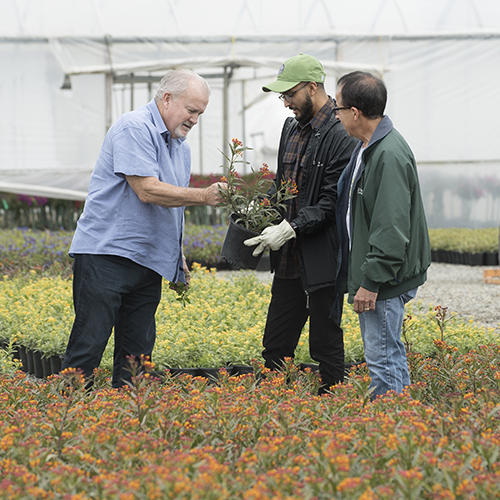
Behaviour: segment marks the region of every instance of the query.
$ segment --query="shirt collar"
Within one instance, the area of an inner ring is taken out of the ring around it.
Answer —
[[[168,131],[159,111],[158,106],[154,98],[149,102],[147,106],[150,111],[152,116],[152,120],[159,133],[163,134]]]
[[[334,103],[332,97],[328,95],[328,101],[324,105],[318,112],[309,123],[310,123],[312,129],[318,129],[322,127],[327,121],[330,117],[333,111]]]
[[[180,143],[187,139],[186,137],[182,137],[175,140],[171,138],[171,133],[167,128],[159,111],[158,106],[154,98],[147,105],[151,113],[153,122],[158,131],[162,136],[167,144],[168,145],[173,144],[176,140]]]

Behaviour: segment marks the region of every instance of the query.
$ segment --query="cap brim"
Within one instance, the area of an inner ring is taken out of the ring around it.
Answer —
[[[296,82],[296,81],[292,82],[284,81],[274,81],[269,84],[262,87],[263,92],[269,92],[271,91],[280,93],[285,92],[289,90],[300,83],[300,81]]]

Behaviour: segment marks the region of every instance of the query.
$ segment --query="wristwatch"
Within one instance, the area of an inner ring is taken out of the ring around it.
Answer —
[[[298,229],[297,225],[293,220],[291,223],[290,221],[290,225],[294,230],[295,232],[298,236]]]

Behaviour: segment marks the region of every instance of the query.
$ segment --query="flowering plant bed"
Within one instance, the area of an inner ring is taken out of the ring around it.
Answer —
[[[153,498],[217,500],[236,499],[310,500],[349,499],[493,499],[500,494],[500,461],[498,451],[500,424],[497,409],[500,404],[500,347],[491,346],[465,356],[438,342],[437,355],[430,364],[410,355],[414,384],[405,395],[388,394],[370,403],[368,390],[369,378],[363,366],[352,372],[348,381],[323,397],[313,395],[319,379],[311,372],[299,372],[291,363],[281,372],[270,373],[259,366],[266,378],[221,376],[217,385],[209,385],[205,379],[183,375],[156,381],[149,373],[154,367],[145,360],[146,373],[139,374],[137,363],[133,368],[134,381],[130,389],[112,390],[102,372],[97,372],[94,390],[86,394],[80,374],[71,370],[40,385],[20,374],[0,377],[0,444],[0,489],[8,499],[43,498],[91,498],[148,500]]]
[[[67,255],[73,235],[73,231],[36,231],[25,228],[0,230],[0,275],[12,275],[34,271],[48,275],[63,275],[68,276],[71,272],[72,259]]]
[[[216,368],[234,365],[249,365],[252,359],[261,359],[262,338],[270,295],[270,283],[260,281],[254,273],[235,272],[230,278],[220,277],[217,271],[195,266],[193,270],[189,305],[178,301],[176,293],[168,288],[168,282],[164,282],[163,296],[157,311],[157,341],[152,356],[159,369],[197,367]],[[70,279],[41,277],[34,272],[24,276],[3,279],[0,283],[0,339],[54,356],[63,355],[73,321],[72,284]],[[435,355],[434,339],[443,340],[463,353],[480,345],[494,342],[497,337],[494,330],[456,317],[450,312],[438,321],[433,306],[423,306],[419,302],[407,304],[407,314],[412,317],[405,322],[404,340],[409,351],[428,356]],[[342,322],[347,363],[363,361],[363,349],[357,315],[349,304],[345,304]],[[311,363],[308,347],[308,327],[307,323],[296,352],[296,362]],[[112,339],[105,352],[102,367],[111,369],[113,344]]]
[[[67,255],[74,231],[36,231],[25,228],[0,231],[0,275],[12,276],[35,271],[38,275],[49,276],[70,276],[72,272],[71,268],[73,260]],[[464,256],[475,254],[474,261],[480,265],[494,266],[498,264],[498,228],[490,228],[473,230],[472,229],[429,229],[434,262],[446,262],[453,257],[453,262],[472,265],[472,257],[465,263]],[[224,219],[224,224],[212,225],[203,225],[187,224],[185,229],[184,252],[189,263],[198,262],[210,267],[228,267],[220,255],[227,228],[226,224],[227,214]],[[252,179],[242,176],[247,182],[251,184]],[[452,251],[454,256],[450,257]]]
[[[220,254],[227,228],[227,225],[205,226],[186,225],[185,229],[183,245],[183,252],[191,268],[194,262],[199,263],[206,267],[211,267],[224,268]]]

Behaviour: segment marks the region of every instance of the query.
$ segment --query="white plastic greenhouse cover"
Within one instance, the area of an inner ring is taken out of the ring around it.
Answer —
[[[387,113],[414,150],[419,166],[428,217],[441,216],[451,220],[463,218],[463,225],[497,223],[500,215],[500,159],[498,135],[498,113],[500,109],[500,2],[496,0],[257,0],[80,0],[2,0],[0,23],[0,191],[69,199],[84,199],[90,175],[108,126],[121,114],[148,102],[154,95],[156,84],[169,67],[190,67],[208,79],[213,91],[208,109],[188,138],[192,151],[193,173],[219,173],[225,141],[236,136],[253,149],[245,158],[254,166],[266,161],[273,170],[282,122],[289,113],[273,93],[262,93],[261,86],[274,79],[282,61],[301,52],[318,56],[327,70],[326,90],[333,96],[337,77],[353,69],[364,69],[382,75],[389,92]]]

